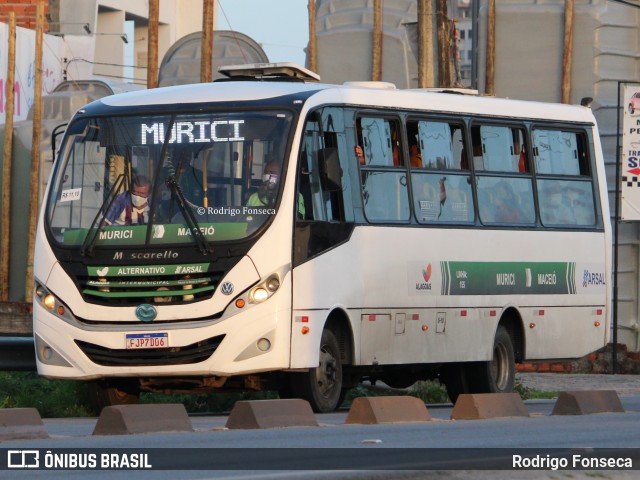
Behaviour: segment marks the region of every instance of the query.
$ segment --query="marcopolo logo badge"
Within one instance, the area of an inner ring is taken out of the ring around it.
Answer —
[[[153,305],[147,304],[141,304],[136,308],[135,312],[137,318],[143,322],[152,322],[156,318],[157,314],[157,309]]]

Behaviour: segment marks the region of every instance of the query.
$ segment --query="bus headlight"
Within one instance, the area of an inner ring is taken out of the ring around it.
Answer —
[[[56,305],[56,300],[55,296],[49,293],[49,294],[44,295],[42,302],[43,306],[49,310],[52,311],[55,309]]]
[[[231,304],[233,309],[238,310],[262,303],[272,297],[280,288],[285,277],[290,270],[290,265],[287,265],[273,272],[269,276],[265,277],[251,288],[245,291],[233,300]]]
[[[242,308],[247,304],[258,304],[263,302],[269,298],[279,289],[281,282],[279,275],[274,273],[265,280],[262,281],[248,292],[235,300],[235,304],[236,308]]]
[[[253,303],[260,303],[267,299],[269,297],[269,293],[265,288],[259,287],[255,289],[254,289],[251,295],[251,300],[252,298]]]
[[[280,279],[277,274],[273,274],[268,278],[252,290],[250,296],[250,303],[261,303],[267,299],[279,289],[280,285]]]
[[[274,275],[267,280],[266,285],[266,286],[269,291],[273,293],[274,292],[278,289],[280,285],[280,281],[278,277]]]
[[[57,316],[66,320],[71,320],[73,316],[63,302],[61,301],[45,287],[39,283],[36,283],[34,291],[36,300],[47,310],[53,313]]]

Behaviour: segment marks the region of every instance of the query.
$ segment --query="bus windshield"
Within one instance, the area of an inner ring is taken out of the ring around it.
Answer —
[[[85,118],[75,122],[68,129],[52,185],[47,213],[49,233],[60,246],[80,246],[84,250],[112,246],[199,243],[244,239],[258,229],[275,213],[280,187],[280,178],[292,117],[288,111],[263,111]]]

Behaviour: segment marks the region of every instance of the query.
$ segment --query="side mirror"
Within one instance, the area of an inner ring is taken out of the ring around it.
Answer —
[[[318,161],[320,172],[320,176],[322,188],[325,191],[338,191],[342,190],[342,181],[341,183],[342,171],[339,161],[338,150],[335,148],[326,148],[318,151]]]

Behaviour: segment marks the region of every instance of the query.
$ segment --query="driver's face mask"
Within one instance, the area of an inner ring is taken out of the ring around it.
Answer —
[[[141,207],[147,203],[147,199],[148,198],[137,195],[131,194],[131,198],[132,204],[136,207],[140,208]]]
[[[265,173],[262,178],[264,184],[269,187],[272,188],[276,186],[278,182],[279,176],[279,175],[272,173]]]

